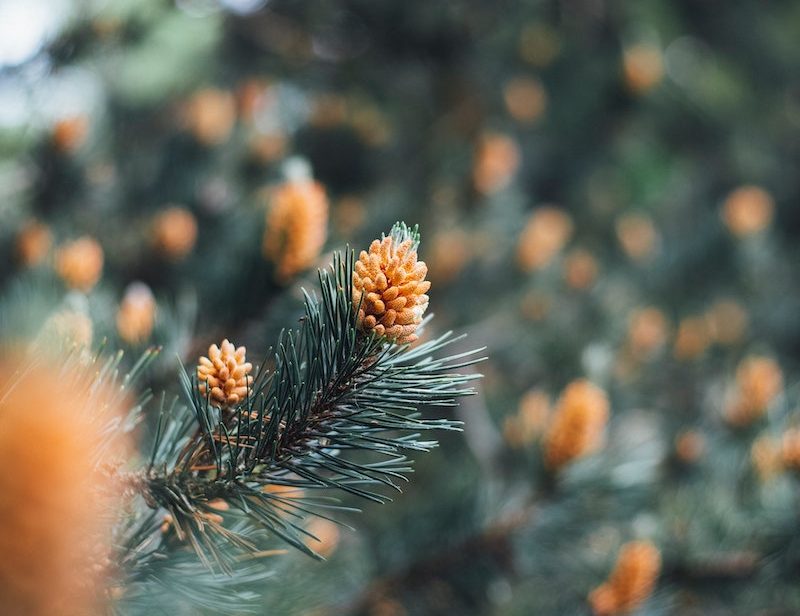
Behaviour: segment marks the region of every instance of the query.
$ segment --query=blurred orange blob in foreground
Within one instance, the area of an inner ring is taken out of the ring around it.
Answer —
[[[63,369],[31,368],[30,359],[16,358],[0,360],[0,374],[7,378],[0,389],[4,394],[0,403],[0,462],[5,470],[0,476],[0,547],[0,604],[5,614],[39,616],[93,614],[102,612],[104,578],[111,574],[110,522],[118,508],[119,495],[113,484],[113,471],[103,471],[96,465],[96,450],[102,443],[105,460],[115,463],[115,454],[122,460],[123,443],[106,433],[108,413],[114,412],[110,396],[87,395],[90,385],[87,375]],[[43,387],[43,383],[60,383],[59,388]]]

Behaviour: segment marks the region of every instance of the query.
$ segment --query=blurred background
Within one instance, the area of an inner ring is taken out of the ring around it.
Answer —
[[[412,481],[393,503],[341,519],[358,531],[322,524],[327,563],[292,553],[270,561],[276,572],[263,586],[265,614],[406,616],[436,614],[796,614],[800,609],[800,494],[794,473],[800,466],[796,377],[800,336],[797,233],[800,229],[800,3],[678,0],[451,1],[447,2],[243,0],[1,0],[0,9],[0,321],[5,341],[32,338],[47,330],[93,348],[125,349],[130,358],[152,344],[165,348],[150,385],[175,389],[174,355],[191,364],[212,343],[228,336],[258,362],[279,331],[301,315],[301,287],[315,288],[315,271],[347,244],[361,250],[399,219],[421,227],[420,257],[429,264],[431,332],[467,332],[463,347],[487,346],[480,392],[452,413],[466,424],[464,434],[444,435],[440,449],[418,459]],[[646,541],[660,552],[659,579],[626,603],[619,589],[639,574],[614,574],[620,549],[630,541]],[[614,587],[616,604],[593,590]]]

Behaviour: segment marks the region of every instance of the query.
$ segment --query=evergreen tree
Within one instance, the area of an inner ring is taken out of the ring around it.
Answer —
[[[128,0],[113,3],[20,1],[0,7],[0,374],[0,452],[9,457],[0,476],[0,602],[22,613],[57,613],[75,605],[85,611],[304,614],[795,614],[800,607],[796,580],[798,437],[795,381],[800,298],[796,278],[798,86],[800,9],[792,3],[588,2],[293,2],[289,0]],[[412,483],[404,483],[411,451],[416,465]],[[419,221],[424,239],[414,230],[394,220]]]

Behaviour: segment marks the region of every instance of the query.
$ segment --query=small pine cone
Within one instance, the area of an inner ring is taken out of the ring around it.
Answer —
[[[156,302],[151,290],[145,283],[135,282],[127,287],[116,317],[117,330],[121,338],[130,344],[138,344],[150,337],[155,323]]]
[[[601,616],[630,613],[642,604],[653,593],[661,568],[661,557],[658,548],[649,541],[633,541],[622,546],[615,567],[608,580],[589,595],[589,601],[595,614]]]
[[[430,300],[426,294],[430,287],[430,282],[425,280],[427,269],[426,263],[417,260],[418,235],[403,224],[396,224],[389,235],[373,241],[368,251],[361,251],[353,273],[353,304],[358,310],[358,322],[363,331],[368,333],[373,331],[380,336],[384,336],[399,344],[411,343],[417,339],[416,331]]]
[[[506,187],[512,180],[519,167],[521,156],[519,147],[511,137],[498,133],[485,133],[480,138],[475,149],[472,176],[475,189],[483,195],[491,195]]]
[[[742,362],[737,370],[737,382],[742,398],[746,401],[747,405],[753,409],[765,410],[780,393],[783,387],[783,381],[781,369],[775,361],[766,357],[752,357]]]
[[[50,249],[52,244],[52,234],[49,228],[43,223],[34,220],[27,223],[19,232],[16,238],[16,251],[18,259],[25,267],[32,267],[37,265],[43,261]]]
[[[628,323],[627,346],[632,356],[636,359],[646,359],[651,357],[664,345],[668,338],[670,330],[670,324],[665,314],[660,309],[651,306],[634,310],[630,315]]]
[[[514,78],[505,84],[503,91],[503,95],[506,108],[510,115],[520,123],[531,125],[541,118],[547,107],[547,92],[541,82],[534,78],[521,76]]]
[[[632,261],[639,263],[649,260],[659,249],[661,241],[659,232],[652,220],[645,215],[633,213],[621,215],[616,224],[616,232],[617,238],[623,250]]]
[[[576,249],[569,254],[564,263],[564,277],[568,286],[576,290],[585,290],[591,287],[597,278],[599,269],[598,262],[591,252],[584,249]]]
[[[773,219],[775,206],[772,196],[762,188],[757,186],[748,185],[737,188],[726,197],[721,214],[724,222],[732,234],[740,238],[754,235],[760,232],[770,225]]]
[[[88,133],[89,123],[87,116],[83,115],[78,115],[64,118],[56,122],[52,130],[52,142],[55,148],[62,153],[71,153],[78,149],[85,141]]]
[[[326,241],[329,205],[325,191],[321,184],[308,180],[298,180],[285,183],[273,195],[263,239],[263,255],[276,265],[276,278],[283,283],[290,281],[292,277],[314,265]]]
[[[180,206],[171,206],[159,213],[155,218],[153,222],[151,238],[154,248],[165,257],[175,261],[182,259],[191,251],[195,244],[198,231],[196,217],[187,209]]]
[[[252,364],[245,361],[246,350],[244,346],[236,347],[226,339],[219,346],[212,344],[209,348],[208,357],[200,357],[197,371],[200,393],[207,397],[210,393],[211,402],[220,408],[227,408],[235,405],[247,397],[249,388],[253,381],[253,377],[249,375],[252,369]]]
[[[629,91],[637,95],[644,94],[656,86],[661,82],[664,72],[664,60],[661,50],[655,46],[640,43],[633,45],[625,50],[623,56],[623,75],[625,84]]]
[[[706,449],[706,440],[702,433],[696,430],[686,430],[679,434],[675,441],[675,454],[678,460],[685,464],[694,464],[702,457]]]
[[[516,414],[506,418],[503,432],[506,442],[513,448],[521,448],[533,442],[543,433],[548,421],[551,408],[549,396],[543,391],[536,389],[531,389],[524,394],[520,400],[518,409]]]
[[[313,536],[306,538],[305,545],[324,557],[330,556],[336,549],[339,543],[340,537],[340,531],[337,524],[329,520],[322,518],[314,518],[310,523],[306,530]]]
[[[691,360],[699,358],[707,349],[710,343],[710,337],[708,321],[701,316],[693,316],[682,319],[679,324],[677,333],[674,344],[673,351],[674,357],[680,360]]]
[[[609,416],[609,401],[604,391],[587,380],[582,379],[571,382],[563,392],[545,438],[545,460],[548,467],[556,471],[571,461],[593,452],[601,444],[603,432]]]
[[[783,391],[783,379],[782,372],[779,366],[773,359],[766,357],[751,356],[746,358],[739,364],[736,374],[736,393],[732,402],[726,409],[726,419],[731,425],[739,427],[750,425],[762,417],[774,400]]]
[[[189,130],[199,142],[207,146],[219,145],[228,139],[236,120],[236,102],[234,96],[228,91],[210,88],[197,91],[187,102],[184,109],[184,122]]]
[[[522,270],[528,272],[545,268],[569,241],[572,235],[574,226],[571,217],[563,210],[554,206],[540,206],[531,214],[520,235],[517,248],[517,260]]]
[[[101,277],[103,267],[104,257],[102,248],[96,240],[88,236],[84,236],[59,248],[56,255],[56,270],[61,279],[71,288],[85,292],[89,292],[94,287]]]

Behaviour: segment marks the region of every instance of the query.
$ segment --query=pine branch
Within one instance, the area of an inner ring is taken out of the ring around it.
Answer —
[[[411,468],[405,452],[431,450],[437,442],[420,439],[420,432],[434,429],[459,430],[459,422],[421,418],[420,407],[455,405],[456,398],[473,393],[467,383],[480,376],[453,372],[477,362],[474,351],[437,359],[433,354],[457,340],[449,334],[412,348],[360,330],[352,290],[353,255],[337,255],[329,272],[320,272],[320,297],[305,295],[305,314],[297,329],[284,332],[240,404],[220,410],[201,394],[196,377],[181,370],[181,385],[189,412],[176,405],[161,413],[144,482],[144,497],[152,507],[162,507],[171,515],[178,536],[191,545],[206,563],[229,571],[233,561],[227,547],[253,552],[256,543],[223,525],[211,504],[221,498],[233,518],[241,519],[311,555],[316,555],[306,544],[310,536],[301,521],[308,514],[324,516],[324,510],[338,507],[335,501],[306,498],[304,490],[331,488],[380,503],[390,500],[379,487],[397,490]],[[299,494],[290,496],[274,491],[275,485],[295,489]]]

